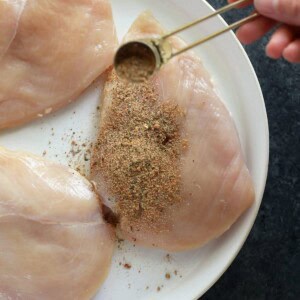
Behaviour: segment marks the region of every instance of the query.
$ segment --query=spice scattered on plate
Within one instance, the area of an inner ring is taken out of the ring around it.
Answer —
[[[123,265],[125,269],[131,269],[132,266],[130,264],[126,263]]]

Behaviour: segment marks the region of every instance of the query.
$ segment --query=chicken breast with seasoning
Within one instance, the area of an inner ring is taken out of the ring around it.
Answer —
[[[158,72],[150,81],[139,84],[127,83],[117,78],[113,70],[106,84],[102,101],[102,115],[98,139],[95,143],[91,162],[92,178],[105,204],[110,207],[117,218],[119,235],[136,243],[145,246],[162,248],[171,251],[180,251],[201,246],[228,230],[237,219],[250,207],[254,200],[254,191],[252,181],[244,160],[238,136],[234,123],[228,111],[215,92],[208,73],[199,59],[191,51],[173,59]],[[135,21],[124,41],[153,37],[163,34],[163,29],[150,13],[144,13]],[[170,39],[175,50],[186,45],[177,38]]]
[[[91,299],[106,277],[110,267],[114,244],[114,233],[111,227],[104,222],[98,197],[93,191],[92,185],[75,171],[32,155],[19,152],[12,152],[0,147],[0,294],[0,299],[22,299],[41,300],[65,299],[76,300]]]
[[[102,73],[111,65],[116,44],[116,38],[110,3],[106,0],[77,0],[73,1],[55,0],[5,0],[0,2],[0,129],[20,125],[55,111],[73,101]]]

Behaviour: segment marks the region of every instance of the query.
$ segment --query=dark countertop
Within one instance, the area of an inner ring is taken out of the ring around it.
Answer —
[[[270,131],[270,161],[268,178],[265,192],[261,208],[254,226],[244,246],[236,259],[219,281],[200,299],[204,300],[249,300],[271,299],[275,300],[300,299],[300,186],[299,182],[300,170],[300,64],[296,65],[289,64],[283,60],[275,61],[265,57],[264,48],[268,40],[267,37],[245,48],[257,73],[264,95],[268,115]],[[215,8],[225,4],[225,1],[209,0]],[[228,22],[232,20],[231,13],[225,17]]]

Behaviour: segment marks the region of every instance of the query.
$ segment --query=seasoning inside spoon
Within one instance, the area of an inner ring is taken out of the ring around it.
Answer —
[[[129,81],[138,83],[143,82],[150,78],[154,73],[158,69],[159,69],[163,62],[162,61],[159,45],[155,44],[155,40],[139,40],[135,41],[129,42],[121,46],[118,50],[115,57],[114,65],[118,76]]]

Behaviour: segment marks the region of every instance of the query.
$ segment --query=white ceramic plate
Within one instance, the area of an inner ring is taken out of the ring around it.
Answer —
[[[266,113],[263,99],[259,84],[250,62],[240,44],[232,33],[228,33],[194,50],[199,54],[212,76],[216,88],[232,114],[238,130],[244,154],[254,182],[256,194],[256,202],[239,221],[223,236],[200,249],[179,254],[172,254],[168,257],[166,252],[158,250],[149,250],[135,247],[127,243],[121,243],[115,252],[112,269],[108,278],[95,300],[119,300],[170,299],[185,300],[196,299],[203,294],[210,288],[229,266],[242,246],[255,220],[261,201],[265,185],[268,162],[268,129]],[[63,110],[44,119],[39,120],[24,127],[8,131],[0,135],[0,144],[12,149],[26,150],[38,154],[44,154],[48,158],[75,167],[84,164],[84,157],[83,153],[77,155],[75,161],[67,155],[72,147],[71,141],[75,140],[80,143],[92,141],[95,135],[98,117],[96,108],[98,104],[99,94],[98,84],[94,84],[82,95],[80,100]],[[112,0],[113,10],[119,36],[122,37],[138,14],[149,8],[167,29],[171,29],[211,12],[212,8],[205,2],[201,0],[164,0]],[[183,34],[182,37],[189,42],[195,40],[201,36],[224,26],[224,21],[217,18]],[[131,264],[130,270],[123,267],[125,263]],[[165,278],[166,273],[171,275],[170,279]]]

